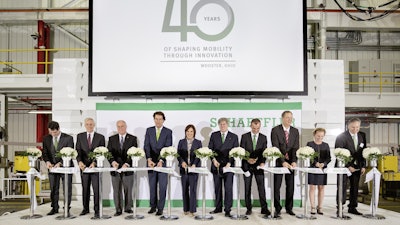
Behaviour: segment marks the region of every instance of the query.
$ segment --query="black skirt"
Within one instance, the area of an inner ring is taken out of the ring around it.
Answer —
[[[327,185],[327,174],[313,174],[309,173],[308,176],[308,184],[315,185]]]

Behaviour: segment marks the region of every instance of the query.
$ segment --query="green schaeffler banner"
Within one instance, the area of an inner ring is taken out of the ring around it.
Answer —
[[[176,147],[180,139],[184,138],[186,125],[193,124],[196,128],[196,138],[202,141],[203,146],[208,146],[209,138],[211,133],[218,130],[217,120],[222,117],[229,118],[229,130],[239,136],[239,141],[242,134],[250,131],[250,123],[253,118],[259,118],[261,121],[261,127],[260,132],[268,136],[268,145],[271,146],[270,137],[271,129],[275,126],[280,124],[281,113],[286,110],[292,111],[294,118],[293,126],[301,129],[301,112],[302,106],[301,102],[295,102],[291,103],[99,103],[96,105],[97,113],[97,131],[105,135],[106,139],[110,136],[116,133],[116,120],[126,120],[128,133],[137,136],[139,147],[143,148],[144,139],[146,128],[154,125],[152,116],[155,111],[164,111],[166,118],[164,126],[173,130],[173,145]],[[147,207],[149,196],[148,181],[146,172],[140,172],[138,176],[139,187],[138,192],[139,205]],[[182,197],[180,182],[179,178],[173,178],[171,182],[172,188],[172,197],[175,206],[180,206]],[[208,176],[206,186],[206,198],[211,201],[208,205],[212,204],[214,190],[213,185],[212,176]],[[109,182],[104,182],[103,193],[103,199],[112,199],[112,189]],[[269,200],[270,192],[267,176],[266,177],[266,195]],[[301,199],[299,190],[295,190],[295,199]],[[145,160],[141,159],[139,166],[145,166]],[[236,197],[236,184],[234,184],[234,200]],[[198,199],[202,199],[201,191],[198,191]],[[177,161],[175,161],[174,166],[178,172]],[[108,180],[108,174],[105,173],[104,180]],[[253,196],[257,199],[258,195],[256,190]],[[282,198],[285,198],[283,188],[282,190]]]

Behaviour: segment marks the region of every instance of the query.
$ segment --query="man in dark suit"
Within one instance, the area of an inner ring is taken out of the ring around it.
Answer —
[[[347,126],[348,130],[339,135],[336,139],[335,144],[335,148],[344,148],[349,150],[353,159],[345,165],[352,174],[351,176],[343,175],[343,195],[342,203],[344,204],[346,200],[347,179],[351,180],[350,181],[350,194],[349,199],[348,212],[357,215],[363,215],[356,209],[358,205],[357,201],[360,175],[365,173],[366,162],[362,155],[363,148],[366,148],[366,140],[365,133],[361,132],[360,131],[361,120],[358,118],[351,118],[348,122]],[[338,196],[337,199],[338,202]]]
[[[215,194],[215,204],[216,208],[209,213],[213,214],[222,212],[222,181],[224,184],[225,194],[224,205],[225,217],[231,217],[230,213],[232,205],[233,197],[232,189],[233,187],[233,173],[223,173],[223,167],[230,167],[233,163],[233,158],[229,157],[229,152],[231,149],[239,146],[238,137],[237,135],[229,131],[228,130],[228,118],[220,118],[218,121],[219,129],[221,130],[212,133],[210,139],[209,146],[207,146],[217,154],[212,160],[211,171],[213,175]]]
[[[262,154],[267,147],[267,137],[263,134],[260,133],[261,122],[258,118],[251,120],[251,132],[248,132],[242,135],[240,143],[240,146],[250,153],[250,156],[248,160],[243,160],[242,164],[242,168],[245,172],[247,171],[251,173],[249,177],[244,176],[245,196],[245,201],[247,210],[245,215],[252,215],[251,191],[252,179],[254,174],[257,184],[261,209],[261,214],[271,215],[270,211],[268,210],[268,206],[266,200],[265,188],[264,183],[264,171],[256,168],[259,166],[264,168],[265,159]]]
[[[91,118],[85,118],[84,124],[86,131],[78,134],[77,136],[76,149],[78,153],[77,160],[81,171],[85,170],[86,167],[92,168],[96,166],[96,162],[95,159],[89,159],[89,153],[93,151],[96,147],[105,146],[105,137],[101,134],[94,131],[95,121]],[[95,210],[94,218],[100,218],[99,215],[99,173],[85,173],[81,172],[82,184],[82,191],[83,209],[80,214],[81,216],[85,215],[89,213],[90,189],[91,184],[93,188],[94,198],[94,212]]]
[[[62,161],[61,157],[57,157],[55,154],[65,147],[69,147],[74,148],[73,137],[60,131],[60,127],[57,121],[50,121],[48,124],[49,135],[46,135],[43,139],[43,159],[45,162],[48,169],[60,167],[62,166]],[[51,192],[50,193],[51,204],[52,210],[46,215],[53,215],[58,212],[59,208],[58,199],[59,201],[59,194],[60,178],[65,182],[65,174],[55,173],[49,172],[49,179]],[[72,195],[72,174],[67,175],[68,189],[68,215],[70,207]]]
[[[292,126],[293,115],[291,111],[284,111],[281,116],[282,124],[274,127],[271,132],[271,138],[272,146],[277,147],[281,152],[284,156],[284,158],[279,158],[276,163],[277,167],[285,167],[291,169],[297,166],[296,162],[297,160],[296,152],[299,148],[299,130]],[[286,192],[285,206],[286,212],[290,215],[294,216],[293,207],[294,183],[294,171],[292,171],[288,174],[285,174]],[[274,174],[274,206],[276,210],[274,217],[279,216],[281,211],[282,207],[280,203],[280,190],[282,182],[283,176],[282,174]]]
[[[147,163],[148,167],[160,167],[165,166],[164,159],[160,158],[160,152],[162,148],[172,146],[172,130],[169,129],[163,126],[165,120],[165,116],[163,112],[157,110],[153,115],[155,126],[147,128],[145,136],[144,148],[146,155]],[[165,204],[167,184],[167,174],[155,171],[149,170],[148,174],[150,193],[150,210],[147,212],[150,214],[156,212],[156,215],[159,216],[163,214],[163,209]],[[158,182],[159,194],[159,198],[157,198],[157,184]]]
[[[118,133],[114,135],[109,137],[108,145],[107,148],[111,154],[111,158],[109,160],[110,165],[116,169],[127,168],[132,166],[132,160],[127,154],[128,149],[132,147],[137,147],[137,137],[130,134],[126,131],[127,127],[126,122],[122,120],[118,120],[116,124]],[[113,191],[113,197],[116,210],[114,216],[118,216],[122,214],[122,208],[127,213],[133,213],[131,208],[133,205],[132,193],[133,179],[133,172],[122,172],[112,171],[111,175]]]

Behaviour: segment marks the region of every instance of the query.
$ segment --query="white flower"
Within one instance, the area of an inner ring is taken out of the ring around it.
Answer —
[[[242,159],[244,159],[248,157],[249,156],[249,152],[247,152],[244,148],[240,147],[236,147],[232,149],[231,149],[229,153],[229,156],[232,157],[238,157]]]
[[[195,151],[196,157],[201,158],[209,158],[215,155],[215,154],[212,150],[207,147],[203,147],[201,148],[200,148],[196,150]]]
[[[95,153],[99,155],[103,155],[108,152],[108,148],[107,148],[103,146],[99,146],[101,147],[97,147],[92,151]]]
[[[40,149],[33,147],[29,148],[27,148],[26,152],[28,156],[39,157],[42,155],[42,151]]]
[[[381,150],[375,147],[369,147],[371,148],[366,148],[364,149],[362,154],[365,159],[369,160],[373,159],[377,159],[381,157],[382,155]]]
[[[268,158],[279,158],[283,156],[280,150],[276,147],[268,147],[270,148],[266,148],[263,152],[263,157]]]
[[[317,154],[313,148],[308,146],[307,146],[299,148],[296,152],[296,155],[299,159],[314,158],[318,155]]]
[[[60,150],[59,155],[62,157],[70,157],[74,159],[77,157],[77,152],[74,148],[68,147],[64,147]]]
[[[142,158],[145,157],[145,151],[141,148],[134,147],[130,147],[127,152],[127,155],[130,157],[138,157]]]
[[[351,154],[349,150],[348,149],[340,148],[336,148],[335,150],[334,148],[334,153],[335,157],[342,161],[347,162],[351,161]]]
[[[178,155],[177,153],[177,149],[175,147],[171,146],[170,147],[166,147],[162,148],[160,153],[160,157],[165,158],[168,156],[172,156],[176,157]]]

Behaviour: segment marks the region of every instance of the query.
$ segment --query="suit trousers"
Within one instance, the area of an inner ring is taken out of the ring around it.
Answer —
[[[358,205],[358,198],[359,182],[361,173],[359,169],[358,171],[353,172],[351,176],[343,175],[343,179],[342,196],[342,205],[344,205],[346,201],[347,193],[348,180],[350,180],[350,184],[349,189],[350,189],[349,202],[348,208],[351,209],[355,209]],[[337,195],[336,200],[338,206],[338,194],[339,188],[337,190]],[[338,181],[337,184],[337,188],[339,184],[339,182]],[[338,176],[337,175],[339,181],[339,174]]]
[[[91,184],[93,188],[94,202],[94,209],[95,213],[99,213],[99,194],[100,196],[99,189],[99,173],[81,173],[82,181],[82,191],[83,209],[87,211],[89,211],[90,193],[90,188]]]
[[[292,170],[291,173],[287,174],[274,174],[274,206],[277,212],[281,211],[282,207],[280,203],[280,190],[282,183],[283,176],[285,176],[286,190],[285,205],[285,209],[287,210],[291,210],[293,209],[293,205],[294,185],[294,173]]]
[[[161,212],[164,208],[165,203],[167,186],[168,182],[168,175],[165,173],[158,172],[154,171],[149,171],[148,174],[149,183],[150,195],[150,207],[153,208],[157,208]],[[157,192],[157,184],[158,182],[159,194],[159,198],[158,197]],[[158,201],[158,203],[156,199],[160,199]]]
[[[55,173],[49,173],[49,179],[51,192],[50,195],[51,202],[51,206],[54,210],[58,210],[59,209],[59,205],[58,203],[59,199],[59,195],[60,179],[63,181],[63,192],[64,190],[65,174]],[[68,174],[67,176],[68,188],[68,211],[69,209],[71,204],[72,192],[72,174]]]
[[[126,175],[126,174],[122,172],[123,173],[118,173],[114,176],[111,176],[112,178],[113,195],[116,212],[122,212],[122,208],[126,211],[131,209],[133,205],[132,193],[133,181],[133,175]],[[123,201],[124,203],[124,208],[122,205]],[[125,201],[122,200],[124,199]]]
[[[268,206],[266,201],[266,197],[264,179],[264,174],[253,174],[255,173],[249,171],[251,175],[249,177],[243,176],[244,180],[245,196],[245,201],[247,210],[252,210],[251,193],[252,179],[254,175],[257,184],[261,209],[263,210],[267,210]]]
[[[197,188],[198,174],[194,173],[189,173],[187,174],[181,174],[182,191],[183,201],[183,208],[184,212],[189,212],[193,213],[196,212],[197,194]]]
[[[223,182],[225,192],[224,195],[225,199],[224,200],[224,211],[226,212],[230,212],[233,202],[233,173],[227,172],[229,173],[225,173],[222,175],[217,174],[213,174],[214,185],[215,193],[215,209],[219,211],[222,211],[222,200],[223,196],[222,189],[222,184]]]

